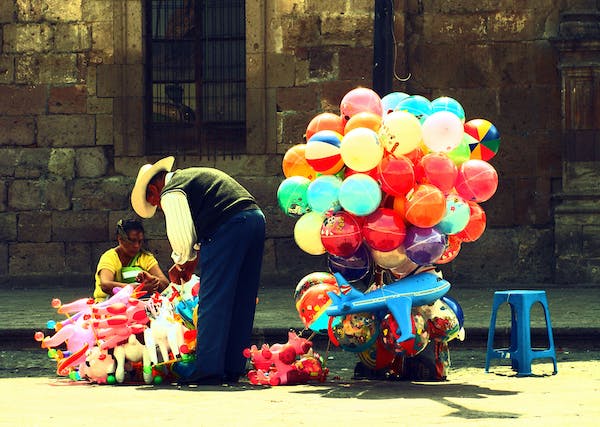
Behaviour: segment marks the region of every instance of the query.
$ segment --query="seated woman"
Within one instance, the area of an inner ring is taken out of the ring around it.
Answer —
[[[150,294],[154,292],[162,292],[169,284],[168,280],[162,271],[155,257],[149,252],[143,248],[144,238],[144,229],[140,221],[134,220],[119,220],[117,224],[117,238],[118,246],[108,250],[100,257],[95,274],[95,288],[93,296],[96,302],[103,301],[113,295],[113,288],[122,287],[129,283],[143,283],[143,289]]]

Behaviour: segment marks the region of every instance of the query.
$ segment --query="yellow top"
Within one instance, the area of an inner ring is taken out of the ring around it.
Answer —
[[[116,248],[111,248],[102,255],[99,260],[95,275],[95,288],[93,296],[96,302],[102,301],[110,297],[100,288],[100,277],[99,273],[101,270],[106,269],[114,273],[115,276],[114,281],[124,283],[122,272],[123,266],[116,251]],[[139,267],[147,272],[159,262],[155,258],[150,252],[141,252],[137,260],[133,265],[133,267]]]

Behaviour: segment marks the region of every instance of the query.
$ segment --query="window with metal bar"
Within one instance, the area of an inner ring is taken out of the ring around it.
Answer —
[[[206,156],[242,154],[246,143],[245,0],[146,0],[146,98],[147,154],[185,154]]]

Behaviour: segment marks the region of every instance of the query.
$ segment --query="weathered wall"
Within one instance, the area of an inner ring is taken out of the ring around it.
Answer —
[[[128,195],[139,166],[156,158],[144,156],[143,101],[142,9],[140,0],[0,0],[1,47],[0,62],[0,147],[0,279],[6,285],[21,285],[36,277],[45,283],[90,280],[99,254],[112,245],[114,225],[119,217],[131,214]],[[479,241],[465,245],[456,260],[443,268],[449,278],[466,283],[548,281],[554,278],[552,196],[561,181],[560,86],[556,54],[548,40],[556,34],[560,12],[575,6],[591,6],[592,2],[533,0],[474,1],[396,0],[395,33],[398,49],[396,72],[400,76],[412,75],[407,82],[395,81],[393,89],[434,98],[446,94],[462,102],[468,118],[483,117],[495,123],[502,135],[501,151],[492,162],[500,176],[498,193],[483,205],[488,217],[488,229]],[[299,250],[292,239],[294,220],[283,215],[277,207],[275,193],[283,177],[280,158],[291,145],[299,143],[310,119],[322,110],[336,112],[344,93],[358,85],[371,86],[373,35],[373,0],[247,1],[248,155],[235,158],[178,157],[177,167],[201,164],[216,166],[234,175],[256,194],[267,215],[268,231],[264,272],[264,285],[292,286],[306,273],[325,268],[325,257],[312,257]],[[149,241],[165,270],[169,265],[169,249],[160,215],[146,223]]]

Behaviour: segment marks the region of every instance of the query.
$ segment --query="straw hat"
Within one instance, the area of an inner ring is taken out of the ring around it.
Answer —
[[[134,210],[140,217],[149,218],[153,216],[157,208],[157,207],[150,204],[146,199],[146,192],[149,181],[158,173],[162,171],[170,172],[173,166],[175,160],[173,156],[169,156],[160,160],[153,164],[146,164],[141,167],[138,173],[131,195],[131,203]]]

